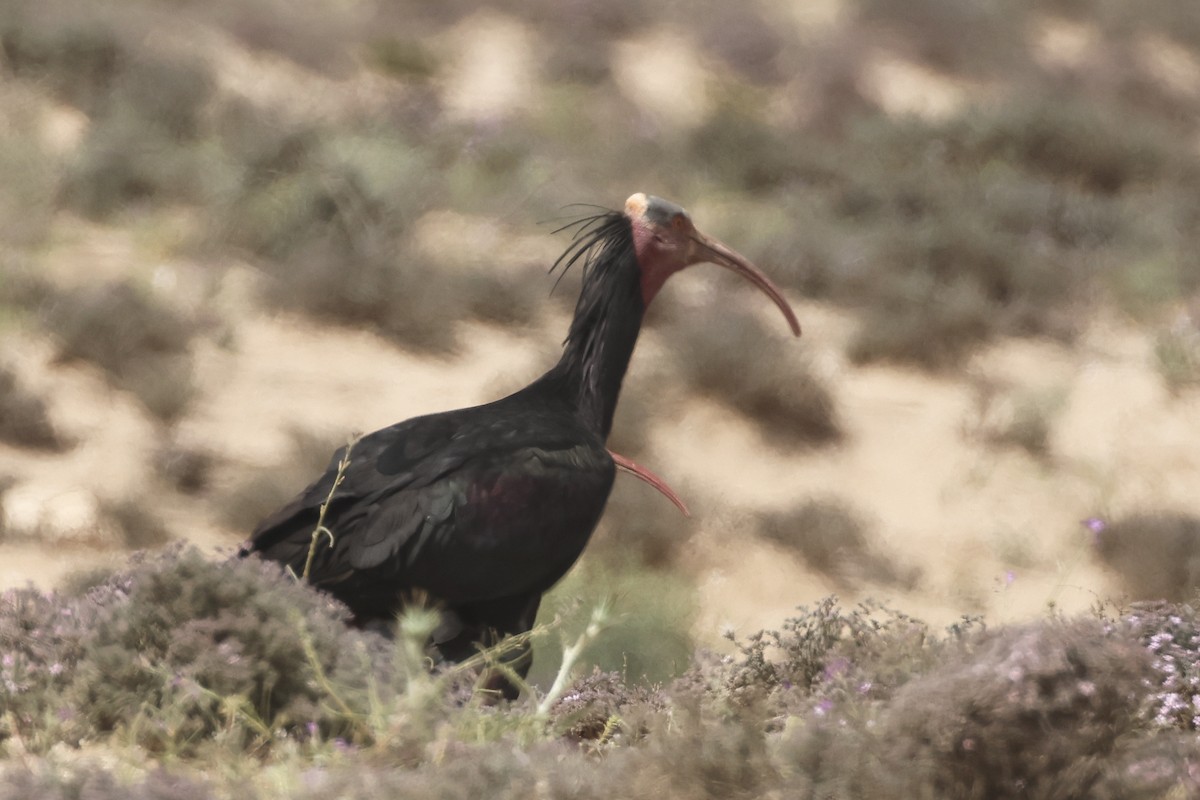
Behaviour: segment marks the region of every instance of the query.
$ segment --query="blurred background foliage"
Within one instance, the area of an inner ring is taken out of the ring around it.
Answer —
[[[980,344],[1013,335],[1072,336],[1095,301],[1149,316],[1197,289],[1196,73],[1199,24],[1187,3],[1159,0],[1133,13],[1100,0],[831,3],[825,13],[760,1],[731,10],[721,3],[574,2],[561,4],[312,3],[302,13],[275,3],[47,2],[5,0],[0,15],[0,46],[5,76],[1,149],[0,230],[11,245],[39,249],[65,213],[109,221],[186,211],[193,222],[173,246],[220,263],[231,256],[250,259],[277,280],[265,293],[270,302],[348,324],[366,324],[408,347],[443,350],[455,344],[453,320],[473,317],[517,324],[534,316],[545,286],[527,278],[531,257],[501,251],[465,259],[454,247],[420,248],[418,223],[436,211],[501,216],[501,223],[561,217],[575,201],[616,204],[633,190],[648,190],[701,205],[705,221],[795,291],[852,309],[861,320],[849,354],[857,361],[892,360],[932,369],[956,368]],[[893,83],[917,84],[910,102]]]

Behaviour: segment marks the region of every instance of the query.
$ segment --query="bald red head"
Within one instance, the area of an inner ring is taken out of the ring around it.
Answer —
[[[747,279],[770,297],[784,315],[794,335],[799,336],[801,329],[795,314],[777,286],[760,270],[738,253],[717,240],[703,234],[696,229],[688,213],[678,204],[638,192],[627,200],[624,212],[632,224],[635,253],[641,270],[642,300],[647,307],[671,275],[689,266],[704,262],[713,263],[732,270]]]

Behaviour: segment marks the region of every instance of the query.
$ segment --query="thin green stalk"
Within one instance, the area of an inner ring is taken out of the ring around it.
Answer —
[[[546,716],[568,685],[573,668],[585,649],[600,633],[607,623],[608,611],[606,604],[601,604],[594,609],[589,623],[573,644],[564,648],[562,662],[552,685],[538,704],[536,712],[539,716]]]
[[[311,541],[301,579],[308,580],[316,551],[322,534],[328,535],[330,548],[334,545],[335,540],[331,531],[325,526],[324,522],[328,508],[337,490],[345,478],[346,471],[351,463],[350,459],[351,451],[360,437],[356,435],[351,437],[348,442],[344,454],[340,460],[333,484],[325,500],[320,507],[316,526],[312,534]]]

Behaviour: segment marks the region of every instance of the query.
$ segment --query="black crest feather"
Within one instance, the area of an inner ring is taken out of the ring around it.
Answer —
[[[621,212],[602,208],[600,213],[583,216],[555,229],[554,234],[573,229],[572,241],[550,268],[550,272],[559,272],[555,287],[571,267],[582,260],[583,280],[585,284],[598,264],[622,261],[633,255],[633,243],[631,226],[627,217]]]

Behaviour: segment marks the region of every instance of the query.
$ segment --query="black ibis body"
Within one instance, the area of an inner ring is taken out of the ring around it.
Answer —
[[[580,556],[601,516],[614,481],[614,457],[605,448],[621,386],[647,307],[669,276],[693,264],[710,261],[739,273],[764,291],[782,311],[795,335],[801,332],[794,313],[774,284],[742,256],[696,230],[688,214],[674,203],[638,193],[629,198],[623,212],[606,212],[580,221],[576,236],[555,266],[584,265],[581,292],[560,361],[530,385],[506,397],[484,405],[413,418],[365,436],[354,445],[340,485],[332,492],[343,450],[335,454],[327,473],[259,525],[242,551],[282,562],[300,576],[308,559],[321,505],[332,495],[323,523],[331,535],[318,538],[307,578],[348,605],[359,624],[389,623],[417,595],[441,607],[444,620],[433,639],[442,657],[456,661],[472,655],[478,646],[531,629],[542,594],[558,581]],[[511,665],[524,675],[530,661],[527,648],[518,652]]]

